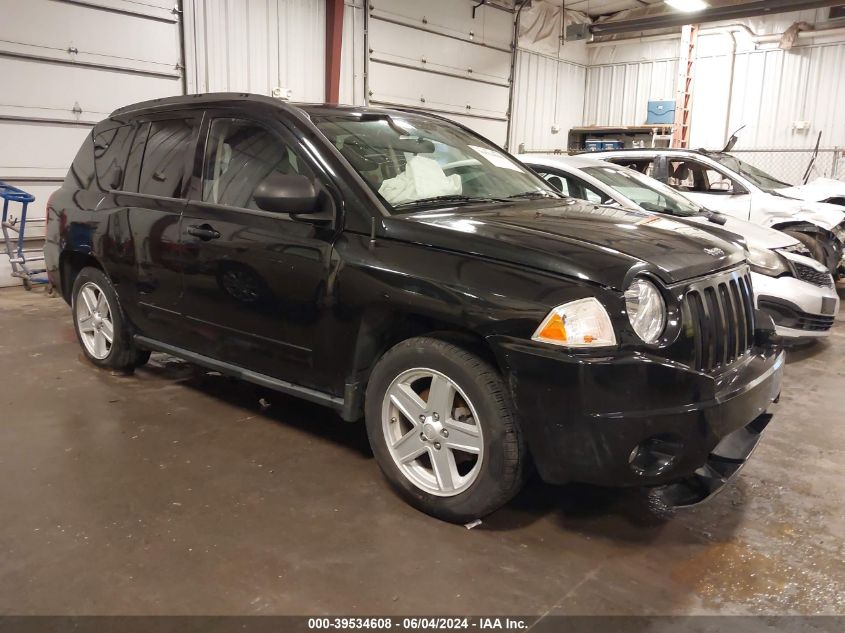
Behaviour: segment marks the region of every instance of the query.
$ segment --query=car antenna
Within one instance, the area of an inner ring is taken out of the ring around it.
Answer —
[[[803,184],[807,185],[809,177],[813,168],[819,152],[820,142],[822,134],[822,131],[819,132],[813,153],[803,178]]]
[[[747,126],[744,124],[736,130],[730,137],[722,151],[723,153],[731,151],[738,141],[738,133],[743,130]]]
[[[373,215],[371,218],[370,241],[370,248],[374,247],[376,243],[376,219]]]

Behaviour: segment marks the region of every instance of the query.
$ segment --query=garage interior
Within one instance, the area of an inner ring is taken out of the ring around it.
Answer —
[[[26,290],[0,249],[0,485],[0,615],[285,615],[516,614],[541,618],[558,615],[845,615],[845,430],[835,395],[845,379],[843,307],[829,337],[789,348],[782,395],[763,441],[741,476],[707,504],[671,513],[652,506],[641,489],[612,490],[575,484],[555,488],[533,479],[514,501],[469,529],[435,520],[402,503],[379,474],[362,425],[345,423],[335,412],[158,354],[131,376],[99,369],[84,360],[66,304],[34,276],[32,290]],[[0,70],[8,87],[0,103],[0,180],[33,194],[24,246],[37,270],[47,203],[92,127],[122,105],[160,97],[209,92],[251,92],[293,101],[417,108],[459,121],[514,154],[580,151],[586,138],[719,150],[740,127],[735,156],[788,182],[801,182],[812,160],[811,176],[845,181],[845,4],[819,1],[708,0],[707,7],[690,14],[659,0],[182,0],[0,0]],[[672,104],[674,122],[654,122],[650,103]]]

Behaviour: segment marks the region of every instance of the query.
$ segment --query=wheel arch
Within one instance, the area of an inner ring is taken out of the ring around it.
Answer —
[[[354,351],[351,370],[353,381],[359,385],[363,394],[373,368],[381,357],[390,349],[403,341],[417,337],[429,337],[447,341],[477,355],[492,366],[501,374],[503,370],[485,337],[468,326],[449,320],[408,311],[390,309],[370,314],[362,320]]]
[[[105,270],[100,261],[90,253],[70,250],[65,250],[60,254],[59,265],[61,288],[59,289],[64,300],[70,305],[72,301],[71,294],[76,277],[83,268],[88,267],[93,267],[105,272]]]

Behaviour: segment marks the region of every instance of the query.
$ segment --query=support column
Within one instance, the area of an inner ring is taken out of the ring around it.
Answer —
[[[326,0],[326,44],[325,77],[325,102],[330,103],[337,103],[339,99],[342,40],[344,5],[344,0]]]

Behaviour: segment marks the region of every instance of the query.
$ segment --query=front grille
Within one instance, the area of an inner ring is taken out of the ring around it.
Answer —
[[[752,289],[749,273],[745,270],[711,278],[690,285],[685,296],[693,327],[695,368],[701,371],[709,371],[726,366],[750,350],[753,344],[755,327]]]
[[[816,270],[810,266],[796,262],[791,262],[796,276],[799,279],[820,287],[833,288],[833,282],[832,276],[827,271],[821,272]]]
[[[833,326],[834,322],[834,317],[829,317],[806,314],[807,313],[798,313],[798,323],[797,328],[802,330],[813,331],[818,331],[822,332],[830,330]]]

